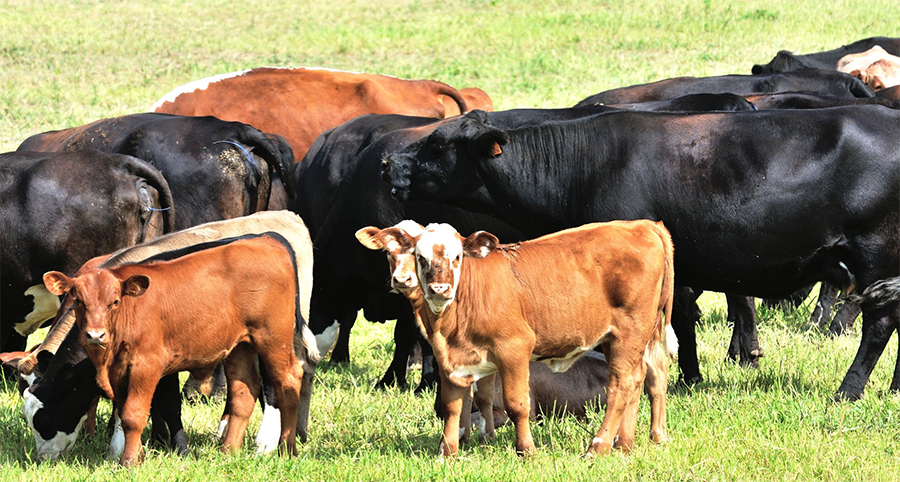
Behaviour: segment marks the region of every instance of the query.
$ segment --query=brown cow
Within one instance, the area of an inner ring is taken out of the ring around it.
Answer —
[[[458,115],[473,109],[467,103],[468,98],[474,100],[478,108],[493,107],[484,91],[473,89],[463,93],[444,83],[430,80],[409,80],[380,75],[311,68],[256,68],[249,70],[219,75],[191,82],[175,89],[156,102],[151,109],[155,112],[195,116],[211,115],[224,120],[244,122],[266,132],[276,133],[286,138],[294,152],[296,161],[302,159],[312,143],[318,135],[355,117],[365,114],[399,114],[424,117],[443,118]]]
[[[836,70],[847,73],[860,79],[875,91],[895,86],[900,84],[900,58],[885,51],[881,46],[876,45],[864,52],[844,56],[837,62]]]
[[[534,450],[529,427],[528,355],[558,371],[566,370],[580,356],[600,344],[611,361],[607,415],[588,453],[607,453],[613,444],[626,449],[632,447],[641,385],[646,371],[653,415],[651,436],[656,442],[665,437],[665,396],[668,361],[659,343],[664,344],[669,355],[674,355],[675,339],[669,324],[673,289],[671,237],[661,224],[647,221],[616,222],[590,224],[514,245],[499,245],[496,237],[481,230],[464,239],[448,224],[430,224],[418,239],[397,228],[380,240],[364,229],[356,237],[369,248],[400,252],[414,249],[419,290],[405,291],[434,349],[441,374],[442,406],[445,423],[440,455],[454,456],[458,451],[459,425],[463,398],[472,383],[481,379],[475,398],[489,428],[493,426],[491,408],[493,377],[498,371],[503,382],[504,405],[516,428],[516,451],[523,455]]]
[[[71,279],[61,272],[49,272],[43,277],[47,289],[56,295],[68,294],[75,299],[76,322],[81,330],[81,344],[97,368],[97,383],[104,394],[118,403],[120,418],[125,435],[125,447],[119,462],[123,465],[137,464],[141,449],[140,435],[145,425],[154,389],[162,376],[181,371],[190,371],[196,376],[210,373],[215,364],[224,361],[229,393],[225,411],[229,423],[223,442],[223,451],[239,450],[260,386],[253,353],[258,353],[273,382],[277,405],[281,413],[281,445],[291,454],[296,453],[296,414],[303,370],[293,351],[294,326],[298,311],[295,268],[289,244],[275,233],[254,237],[250,236],[193,252],[169,261],[151,261],[108,269],[95,269]]]

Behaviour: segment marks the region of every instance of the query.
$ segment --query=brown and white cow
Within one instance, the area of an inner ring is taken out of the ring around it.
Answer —
[[[290,143],[297,161],[302,159],[312,143],[318,135],[351,119],[364,114],[397,114],[437,118],[451,117],[471,110],[468,100],[475,101],[474,108],[491,110],[490,98],[479,89],[460,91],[444,83],[431,80],[410,80],[381,75],[312,68],[256,68],[197,80],[177,88],[165,95],[150,108],[155,112],[194,116],[210,115],[223,120],[243,122],[264,131],[281,135]]]
[[[168,261],[150,261],[107,269],[91,270],[71,279],[61,272],[50,272],[43,276],[47,290],[58,295],[66,294],[75,299],[76,323],[81,330],[81,344],[97,369],[97,382],[102,392],[117,403],[126,444],[119,462],[123,465],[136,464],[142,449],[140,435],[146,423],[153,392],[161,377],[181,370],[200,375],[211,371],[215,364],[224,361],[229,388],[225,411],[228,421],[222,450],[233,451],[239,450],[260,386],[254,355],[258,353],[274,385],[276,403],[281,413],[281,445],[291,454],[296,453],[296,416],[303,370],[294,353],[294,326],[299,310],[293,254],[287,241],[275,233],[261,235],[223,241],[221,245],[198,250]]]
[[[864,52],[846,55],[839,60],[836,66],[837,70],[857,77],[869,86],[873,91],[877,91],[894,86],[900,85],[900,57],[890,54],[880,46],[876,45],[870,49]]]
[[[464,239],[449,224],[430,224],[418,238],[397,229],[373,243],[375,232],[362,230],[356,236],[366,247],[391,251],[408,251],[411,246],[415,255],[419,290],[405,291],[434,349],[441,375],[442,407],[445,425],[439,453],[450,456],[457,454],[462,400],[472,383],[481,380],[480,386],[492,387],[495,372],[502,378],[504,405],[516,428],[516,451],[524,455],[534,449],[529,427],[528,364],[530,360],[542,361],[558,372],[566,369],[582,355],[600,344],[611,361],[607,415],[588,453],[607,453],[612,446],[631,448],[633,441],[641,383],[647,373],[653,419],[651,437],[658,441],[665,437],[665,396],[668,361],[660,344],[673,356],[676,342],[669,323],[672,299],[672,247],[669,234],[661,224],[645,221],[594,223],[517,244],[499,246],[496,237],[481,230]],[[492,389],[476,390],[475,399],[489,427],[493,426],[491,411]]]

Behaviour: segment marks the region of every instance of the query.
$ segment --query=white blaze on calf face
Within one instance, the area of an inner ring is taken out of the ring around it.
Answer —
[[[447,224],[430,224],[424,231],[415,248],[418,278],[430,310],[435,313],[441,313],[455,297],[461,270],[463,250],[462,239],[455,228]]]

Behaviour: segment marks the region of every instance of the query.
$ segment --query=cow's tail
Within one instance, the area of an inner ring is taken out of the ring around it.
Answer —
[[[673,308],[674,292],[674,248],[670,233],[668,231],[661,222],[656,223],[657,232],[660,237],[664,247],[665,265],[665,270],[663,276],[660,301],[660,309],[664,310],[659,329],[659,336],[668,356],[673,359],[676,355],[678,350],[678,341],[671,324]]]
[[[457,104],[460,114],[466,113],[469,109],[463,95],[456,89],[451,86],[441,82],[433,81],[432,85],[436,94],[445,96],[450,98]],[[451,117],[456,114],[451,111],[452,115],[448,116],[447,113],[447,109],[445,108],[444,118]]]
[[[238,130],[235,141],[253,148],[254,152],[263,159],[281,180],[287,195],[290,199],[296,198],[296,192],[293,180],[294,160],[294,154],[289,144],[280,136],[268,135],[244,123],[244,128]]]
[[[175,209],[173,196],[167,181],[159,170],[150,164],[140,159],[129,156],[129,160],[125,162],[125,167],[131,174],[143,179],[158,192],[159,200],[159,207],[152,206],[150,199],[142,200],[144,204],[143,208],[142,217],[145,221],[151,219],[156,211],[162,215],[163,223],[162,232],[155,233],[157,236],[175,231]],[[156,236],[146,236],[140,241],[146,241]],[[141,185],[135,187],[140,191]]]
[[[865,289],[861,295],[851,295],[844,298],[848,301],[860,304],[864,311],[881,314],[888,314],[900,307],[900,277],[893,277],[875,282]]]

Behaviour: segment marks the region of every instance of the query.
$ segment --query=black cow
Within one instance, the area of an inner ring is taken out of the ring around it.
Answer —
[[[864,288],[880,279],[897,276],[900,269],[900,151],[896,144],[900,128],[900,112],[878,106],[855,106],[826,109],[705,114],[612,113],[571,121],[506,131],[490,125],[482,111],[446,121],[427,138],[386,159],[384,173],[398,199],[428,199],[493,214],[534,236],[593,221],[646,218],[666,222],[676,246],[676,283],[706,289],[764,297],[782,297],[807,284],[821,280],[838,286]],[[865,312],[859,352],[839,389],[841,398],[858,398],[891,333],[900,323],[900,312],[879,319]],[[676,329],[681,347],[679,356],[697,357],[693,330]],[[900,389],[900,368],[892,381],[892,389]]]
[[[282,180],[286,196],[295,197],[289,173],[293,168],[293,158],[287,145],[280,145],[279,138],[269,136],[245,124],[222,121],[213,117],[184,117],[165,114],[143,113],[101,120],[83,126],[34,135],[25,140],[17,149],[46,152],[91,149],[134,156],[150,163],[161,171],[170,185],[178,212],[176,227],[181,229],[207,222],[233,218],[268,209],[284,209],[284,205],[269,204],[273,172]],[[284,200],[284,194],[274,193],[272,197]]]
[[[877,95],[873,97],[855,97],[851,98],[811,92],[782,92],[782,93],[746,95],[745,99],[760,109],[803,109],[822,108],[852,105],[867,105],[872,104],[881,105],[895,109],[900,109],[900,101]]]
[[[69,153],[42,153],[20,152],[0,154],[0,308],[0,348],[4,351],[19,351],[25,348],[25,337],[54,316],[59,305],[59,299],[42,288],[42,274],[53,269],[73,274],[86,261],[95,256],[144,241],[175,229],[172,193],[165,179],[156,168],[131,156],[106,154],[94,150]]]
[[[394,358],[378,385],[405,384],[406,364],[409,350],[422,335],[415,326],[406,299],[395,295],[386,296],[389,289],[383,256],[361,247],[352,235],[360,228],[367,226],[390,226],[405,218],[421,222],[449,222],[465,233],[487,228],[506,242],[524,239],[521,233],[494,219],[445,206],[416,203],[399,203],[390,197],[387,188],[378,181],[377,169],[383,156],[426,136],[444,121],[406,116],[373,114],[356,118],[319,136],[295,171],[294,180],[299,196],[289,207],[304,218],[314,242],[316,260],[310,326],[319,341],[319,350],[324,353],[333,347],[332,361],[349,360],[348,346],[349,334],[359,309],[364,309],[366,318],[373,321],[397,318]],[[490,113],[492,124],[504,126],[539,125],[547,122],[574,119],[618,109],[607,106],[586,106],[577,108],[553,109],[525,109]],[[703,94],[668,101],[618,107],[639,110],[753,110],[753,105],[732,94],[710,95]],[[433,373],[425,375],[419,389],[435,381]],[[423,342],[426,357],[431,349]],[[347,286],[354,286],[353,293],[348,293]],[[430,364],[427,359],[423,364],[427,371]],[[335,340],[337,326],[341,328]]]
[[[593,95],[579,102],[576,107],[592,105],[604,105],[665,100],[698,93],[730,93],[740,95],[801,91],[808,91],[844,97],[871,97],[875,94],[858,78],[840,72],[811,69],[810,70],[762,75],[729,75],[697,78],[691,77],[681,77],[663,80],[651,83],[613,89]]]
[[[785,50],[780,50],[769,63],[764,65],[754,65],[751,70],[752,74],[763,74],[811,69],[836,70],[837,62],[846,55],[865,52],[878,44],[890,54],[900,56],[900,38],[880,37],[873,37],[857,41],[833,50],[809,54],[797,55]]]

